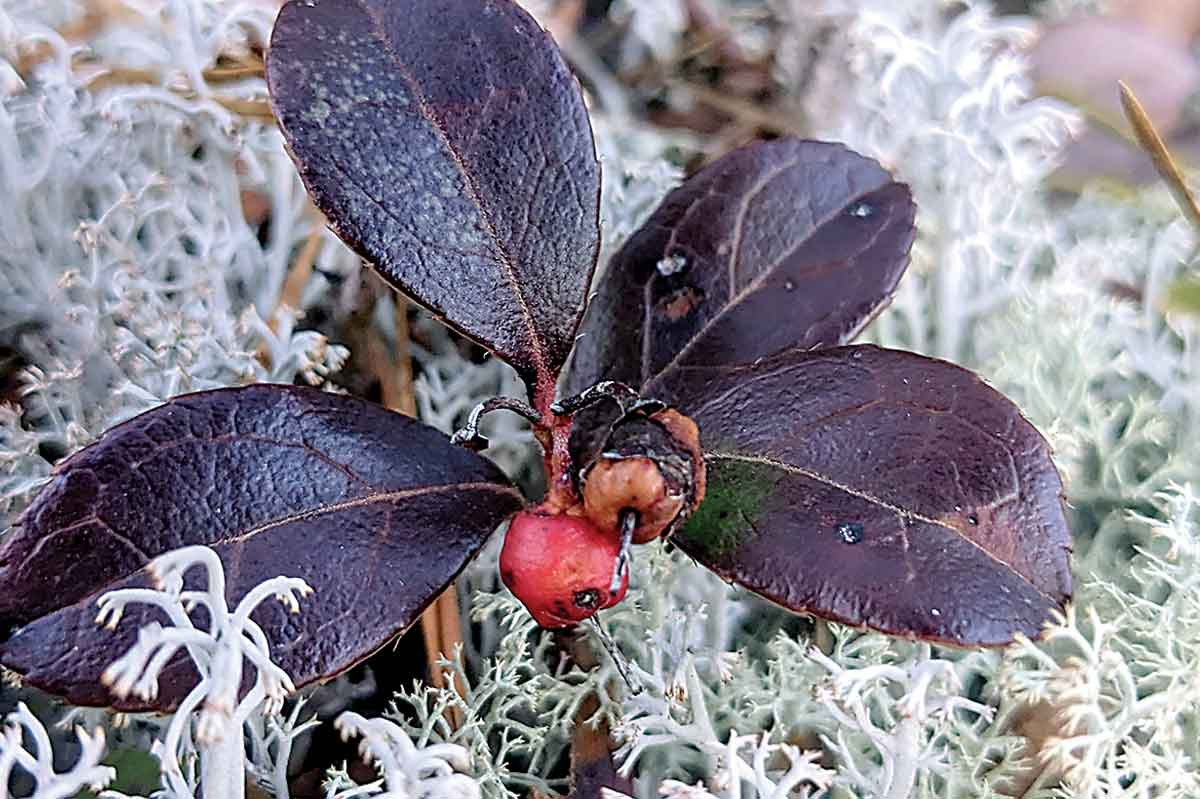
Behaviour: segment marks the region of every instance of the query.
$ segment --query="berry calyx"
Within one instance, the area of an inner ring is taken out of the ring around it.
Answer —
[[[645,416],[630,414],[614,425],[600,453],[583,471],[581,491],[585,514],[602,530],[619,530],[621,514],[629,511],[636,512],[638,521],[632,536],[632,543],[644,544],[675,529],[698,507],[705,494],[705,465],[696,424],[686,416],[670,408]]]
[[[685,509],[686,493],[668,483],[658,462],[648,457],[607,458],[601,456],[587,472],[582,494],[586,514],[599,528],[617,530],[621,512],[627,510],[637,511],[639,522],[631,540],[636,544],[644,544],[660,536]]]
[[[622,576],[619,589],[613,593],[609,591],[620,549],[620,539],[602,531],[585,517],[568,513],[554,513],[539,508],[517,513],[506,534],[499,562],[501,579],[543,628],[556,629],[571,627],[620,601],[625,595],[628,583],[628,569]]]

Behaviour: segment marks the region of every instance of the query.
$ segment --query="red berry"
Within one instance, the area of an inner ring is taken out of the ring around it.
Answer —
[[[592,616],[600,609],[612,606],[624,597],[628,581],[627,569],[616,593],[609,591],[620,547],[619,538],[598,528],[585,517],[563,514],[549,514],[533,510],[518,513],[508,528],[500,558],[500,572],[503,582],[526,607],[540,626],[551,629],[570,627]]]

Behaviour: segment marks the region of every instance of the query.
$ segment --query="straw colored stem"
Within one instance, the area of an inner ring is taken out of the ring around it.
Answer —
[[[1184,215],[1199,232],[1200,230],[1200,209],[1193,194],[1186,184],[1183,174],[1143,108],[1130,88],[1123,82],[1119,81],[1120,97],[1125,114],[1133,129],[1137,141],[1150,157],[1158,173],[1165,183]]]

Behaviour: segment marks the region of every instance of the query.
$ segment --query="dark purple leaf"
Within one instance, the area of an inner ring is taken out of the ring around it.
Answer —
[[[1062,485],[1044,439],[1010,402],[963,368],[913,354],[863,345],[811,352],[789,351],[755,365],[724,367],[687,366],[673,370],[647,388],[692,416],[700,427],[708,471],[706,499],[672,541],[715,571],[791,609],[888,633],[964,645],[994,645],[1009,642],[1016,632],[1035,637],[1051,612],[1070,598],[1069,537],[1061,499]]]
[[[450,445],[444,434],[363,400],[298,387],[259,385],[182,396],[110,430],[101,440],[64,461],[0,547],[0,621],[17,632],[0,645],[0,662],[34,684],[79,705],[112,704],[99,673],[131,645],[141,624],[166,618],[153,608],[131,607],[115,633],[95,626],[97,594],[116,588],[149,584],[143,565],[156,555],[189,544],[212,544],[225,562],[231,603],[262,580],[279,575],[304,578],[317,591],[292,615],[276,603],[266,603],[253,615],[270,639],[275,660],[301,685],[343,671],[413,623],[427,604],[449,583],[501,522],[523,503],[496,467],[475,454]],[[182,656],[164,670],[156,709],[176,704],[196,680],[191,664]],[[142,707],[133,699],[121,707]]]
[[[279,123],[310,194],[341,237],[371,262],[389,281],[515,366],[530,386],[552,399],[555,378],[570,350],[597,253],[599,173],[590,126],[578,86],[550,38],[527,13],[508,0],[405,0],[294,0],[285,5],[275,25],[267,61],[270,95]]]
[[[727,154],[675,189],[613,258],[587,311],[568,386],[574,394],[603,379],[614,379],[639,389],[673,366],[746,364],[787,348],[812,349],[846,343],[885,305],[904,271],[913,237],[914,208],[907,186],[896,182],[880,165],[837,144],[786,139],[752,145]]]

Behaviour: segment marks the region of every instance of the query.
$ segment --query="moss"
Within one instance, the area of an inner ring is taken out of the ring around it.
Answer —
[[[677,543],[697,555],[710,558],[724,558],[755,533],[755,524],[762,512],[764,503],[773,491],[777,474],[775,469],[767,465],[741,461],[714,459],[708,462],[706,497],[698,509],[675,535]]]

